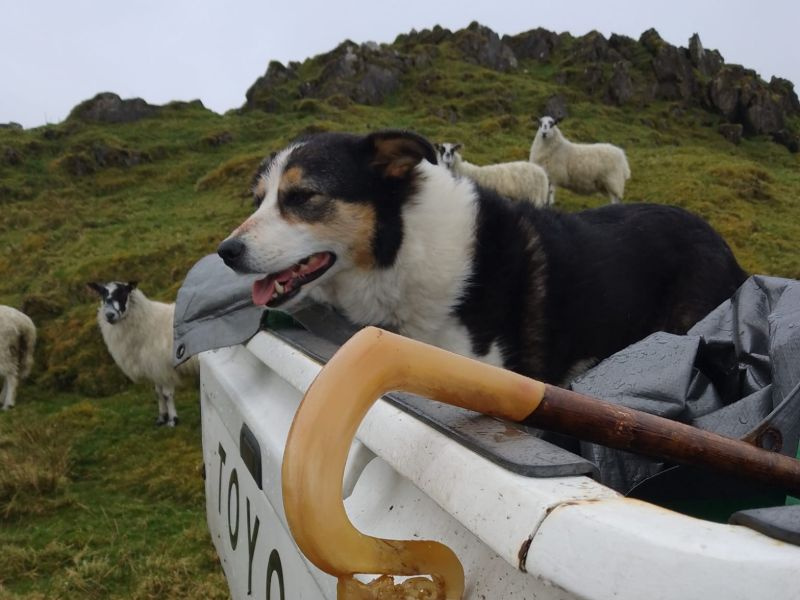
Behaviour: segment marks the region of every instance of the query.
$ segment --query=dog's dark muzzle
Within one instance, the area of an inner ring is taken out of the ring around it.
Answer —
[[[243,260],[245,255],[246,247],[245,243],[236,238],[230,238],[223,241],[219,246],[217,250],[218,255],[222,258],[226,265],[232,269],[237,271],[241,270]]]

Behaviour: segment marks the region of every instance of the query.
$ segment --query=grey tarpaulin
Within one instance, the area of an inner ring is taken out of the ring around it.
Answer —
[[[684,336],[656,333],[610,357],[572,382],[573,390],[608,401],[684,422],[731,437],[747,438],[762,446],[795,456],[800,434],[800,281],[761,276],[753,276],[747,280],[730,300],[725,302],[699,322]],[[582,441],[581,453],[600,468],[602,483],[624,492],[663,469],[665,465],[628,453],[620,452]]]
[[[195,264],[186,277],[176,299],[174,325],[174,365],[179,364],[202,351],[244,343],[257,333],[264,308],[254,306],[251,297],[252,284],[256,276],[243,276],[237,274],[227,267],[219,256],[213,254],[205,257]]]
[[[730,301],[726,301],[683,336],[656,333],[605,360],[573,381],[572,389],[601,399],[685,422],[732,437],[747,437],[762,445],[794,456],[800,435],[800,281],[754,275],[746,281]],[[260,327],[263,309],[252,305],[250,288],[255,277],[235,275],[215,254],[204,258],[189,272],[176,300],[175,333],[176,364],[201,351],[247,342]],[[599,467],[602,482],[625,493],[666,466],[646,458],[581,441],[580,453]],[[302,311],[294,316],[317,334],[333,336],[332,342],[342,343],[351,328],[329,310],[320,322],[319,312],[310,311],[307,319]]]

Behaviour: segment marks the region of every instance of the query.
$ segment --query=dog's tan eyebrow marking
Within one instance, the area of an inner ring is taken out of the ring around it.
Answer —
[[[299,186],[303,179],[305,174],[302,168],[298,166],[293,166],[284,172],[281,178],[279,189],[285,190],[295,186]]]

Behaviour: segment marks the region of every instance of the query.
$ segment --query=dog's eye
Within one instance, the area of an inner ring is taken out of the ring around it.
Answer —
[[[288,205],[298,205],[304,203],[317,194],[311,190],[293,189],[285,193],[283,200]]]

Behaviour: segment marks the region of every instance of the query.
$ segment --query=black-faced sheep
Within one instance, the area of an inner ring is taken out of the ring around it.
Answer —
[[[606,143],[581,144],[571,142],[564,137],[557,125],[557,121],[548,115],[539,119],[539,127],[530,150],[530,161],[540,166],[546,171],[550,184],[550,195],[554,196],[554,186],[560,186],[580,194],[591,194],[599,192],[608,194],[612,203],[618,203],[623,198],[626,179],[630,179],[631,173],[624,151],[619,147]]]
[[[435,145],[440,162],[455,174],[467,177],[481,186],[495,191],[502,196],[517,200],[521,200],[530,202],[537,206],[544,206],[550,204],[548,196],[548,179],[544,170],[537,165],[526,161],[518,161],[478,166],[464,160],[458,151],[462,144],[442,143]]]
[[[9,306],[0,305],[0,375],[4,380],[0,397],[2,401],[2,410],[8,410],[15,405],[17,387],[22,379],[28,376],[33,365],[33,356],[36,339],[36,329],[34,323],[27,315]]]
[[[196,356],[177,368],[173,368],[173,329],[174,305],[150,300],[137,287],[136,282],[124,283],[120,282],[98,283],[92,282],[87,285],[101,297],[101,303],[96,317],[106,346],[118,367],[134,382],[149,381],[154,384],[160,413],[155,424],[173,427],[179,422],[174,400],[175,388],[199,372]]]

